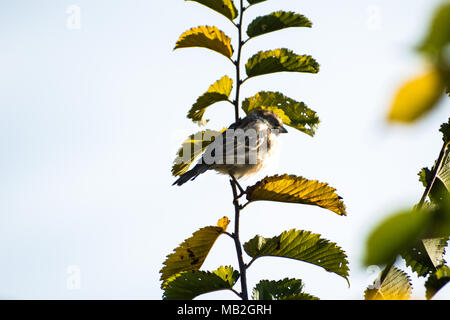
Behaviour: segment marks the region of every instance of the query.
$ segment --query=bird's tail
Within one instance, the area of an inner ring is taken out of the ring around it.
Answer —
[[[209,169],[209,165],[199,163],[193,168],[180,176],[172,185],[176,185],[180,186],[190,180],[194,180],[197,176],[203,173]]]

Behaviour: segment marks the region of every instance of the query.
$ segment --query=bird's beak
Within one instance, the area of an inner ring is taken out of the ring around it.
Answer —
[[[279,128],[279,132],[282,133],[288,133],[287,129],[283,126],[280,126]]]

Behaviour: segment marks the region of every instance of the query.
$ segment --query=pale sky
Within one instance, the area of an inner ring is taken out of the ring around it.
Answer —
[[[185,117],[191,105],[211,84],[225,75],[234,76],[233,65],[219,54],[203,49],[172,50],[178,37],[187,29],[200,25],[216,25],[236,41],[235,29],[227,19],[194,2],[134,0],[28,0],[0,2],[0,243],[0,298],[39,299],[161,299],[159,272],[167,254],[199,228],[215,224],[220,217],[234,215],[228,178],[210,172],[181,187],[172,187],[171,164],[184,138],[200,129]],[[286,277],[299,278],[305,282],[305,291],[324,299],[362,299],[365,288],[376,277],[361,264],[365,240],[370,230],[389,213],[418,203],[423,189],[416,176],[422,167],[431,166],[438,155],[442,142],[437,128],[449,118],[449,101],[442,102],[437,110],[413,127],[390,127],[384,123],[384,116],[393,94],[401,83],[421,70],[424,62],[412,49],[420,41],[437,0],[392,1],[270,0],[248,10],[245,23],[260,15],[281,9],[305,14],[313,23],[313,29],[295,28],[259,37],[249,42],[243,53],[243,62],[259,50],[286,47],[300,54],[311,54],[322,66],[319,74],[275,74],[251,79],[243,85],[241,98],[249,97],[261,90],[279,91],[306,104],[319,114],[321,124],[314,139],[291,128],[281,139],[280,153],[273,167],[242,183],[245,187],[268,174],[287,173],[330,183],[344,199],[349,216],[340,217],[326,210],[309,206],[263,202],[251,204],[242,212],[240,239],[244,242],[257,234],[272,237],[292,228],[312,231],[336,243],[346,251],[350,262],[350,289],[342,278],[313,265],[279,258],[261,258],[248,271],[249,289],[262,279],[279,280]],[[224,235],[217,242],[202,269],[215,270],[221,265],[237,265],[233,241]],[[211,107],[207,113],[209,129],[220,129],[233,121],[234,114],[231,105],[223,103]],[[68,8],[80,8],[80,30],[68,23]],[[424,299],[423,281],[414,281],[414,298]],[[201,298],[236,298],[231,292],[219,292]],[[450,298],[450,289],[448,285],[435,298]]]

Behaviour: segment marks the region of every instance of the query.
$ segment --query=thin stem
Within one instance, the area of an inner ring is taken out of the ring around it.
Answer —
[[[236,66],[236,98],[234,102],[235,106],[235,121],[237,122],[239,119],[239,108],[240,90],[241,82],[240,73],[241,57],[241,53],[243,44],[242,39],[242,31],[243,15],[244,11],[243,0],[240,0],[240,11],[239,24],[237,25],[238,29],[238,40],[237,59],[235,64]]]
[[[231,289],[232,292],[236,294],[239,298],[242,298],[241,294],[235,290],[233,289]]]
[[[243,196],[246,192],[240,185],[235,177],[231,174],[230,176],[231,178],[238,188],[240,192],[240,195],[235,199],[238,199]]]
[[[254,258],[246,265],[246,269],[248,269],[254,262],[257,258]]]
[[[222,233],[228,236],[233,239],[234,239],[234,236],[228,232],[227,233],[226,231]]]
[[[240,272],[241,292],[242,290],[241,297],[244,300],[248,300],[247,280],[246,275],[246,268],[245,264],[243,260],[242,249],[241,243],[239,237],[240,215],[240,207],[237,199],[237,188],[235,183],[233,180],[229,180],[231,185],[233,193],[233,202],[235,209],[235,228],[234,232],[233,237],[235,244],[238,261]]]

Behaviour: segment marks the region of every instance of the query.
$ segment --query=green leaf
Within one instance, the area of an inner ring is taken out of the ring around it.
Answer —
[[[339,215],[346,215],[346,209],[341,197],[335,193],[336,189],[332,188],[328,184],[310,180],[292,175],[274,175],[276,176],[267,177],[252,186],[248,187],[246,191],[248,202],[257,201],[262,200],[313,205],[327,209]]]
[[[252,261],[264,256],[272,256],[288,258],[297,260],[313,264],[323,268],[328,272],[332,272],[344,278],[348,281],[348,270],[349,272],[347,257],[344,251],[334,243],[321,238],[319,234],[314,234],[308,231],[305,231],[292,229],[292,230],[283,232],[281,235],[271,238],[264,238],[258,235],[243,245],[247,254],[253,258]]]
[[[179,273],[169,278],[165,283],[163,287],[164,292],[163,299],[166,300],[191,300],[200,295],[203,294],[221,290],[231,290],[239,277],[239,272],[234,270],[231,266],[223,267],[222,265],[220,268],[212,272],[196,271],[187,271]]]
[[[291,27],[311,27],[312,23],[304,16],[293,12],[278,11],[264,16],[258,17],[252,21],[249,25],[247,29],[247,34],[250,38]]]
[[[196,47],[200,47],[209,49],[219,53],[225,56],[231,60],[233,53],[233,49],[231,43],[231,39],[223,32],[216,27],[204,26],[200,26],[191,29],[182,34],[176,44],[175,49]]]
[[[439,180],[444,186],[447,192],[447,195],[450,191],[450,150],[447,150],[447,153],[444,159],[441,167],[437,174],[437,177]]]
[[[256,286],[253,291],[253,299],[256,300],[319,300],[319,299],[303,292],[303,285],[302,280],[298,279],[293,279],[285,278],[285,279],[278,281],[261,280]]]
[[[223,15],[232,21],[233,20],[238,16],[238,12],[232,0],[184,0],[187,1],[194,1],[199,3]]]
[[[421,210],[403,211],[388,218],[372,231],[366,243],[366,255],[364,261],[366,265],[379,265],[386,264],[393,259],[399,254],[406,251],[416,244],[419,240],[425,236],[426,232],[431,225],[431,213],[423,209]]]
[[[434,181],[433,186],[429,194],[429,198],[430,198],[433,204],[438,205],[444,202],[450,191],[450,148],[444,155],[444,159],[442,160],[442,164],[437,173]],[[423,168],[419,174],[419,179],[422,183],[425,188],[431,183],[435,169],[436,163],[432,171],[427,168]]]
[[[426,292],[426,296],[427,300],[429,300],[441,289],[450,281],[450,268],[447,266],[442,266],[432,274],[430,276],[426,282],[425,284]]]
[[[196,102],[190,110],[187,117],[198,123],[202,125],[206,124],[210,120],[204,120],[203,116],[207,108],[213,104],[219,102],[228,100],[232,90],[233,86],[233,80],[226,75],[209,87],[208,91],[198,98]]]
[[[172,276],[184,271],[191,271],[199,270],[218,237],[224,233],[230,221],[226,216],[218,221],[218,225],[205,227],[195,232],[193,236],[184,241],[178,248],[176,248],[172,254],[168,255],[163,267],[160,272],[164,287],[166,281]]]
[[[431,179],[431,172],[428,168],[423,168],[419,173],[418,172],[419,180],[425,188],[426,188]]]
[[[448,122],[441,125],[440,130],[440,131],[443,135],[443,141],[446,143],[450,142],[450,117],[448,121]]]
[[[425,38],[422,42],[423,43],[419,46],[419,50],[434,57],[439,58],[443,53],[444,49],[450,42],[450,3],[447,3],[440,6],[436,11],[428,32]]]
[[[437,104],[439,100],[443,95],[444,91],[444,81],[437,69],[432,69],[404,84],[397,93],[391,106],[388,116],[388,120],[392,122],[408,123],[412,123],[431,111]]]
[[[305,55],[298,55],[292,52],[291,50],[282,48],[283,49],[278,49],[266,51],[260,51],[248,60],[246,64],[246,71],[249,78],[262,75],[278,72],[296,72],[315,73],[319,72],[319,65],[311,56]]]
[[[177,156],[174,162],[172,169],[172,173],[175,177],[181,175],[186,172],[197,157],[202,154],[209,144],[211,144],[214,140],[222,132],[210,130],[204,130],[196,133],[190,136],[183,142],[182,146],[177,153]]]
[[[409,276],[402,271],[396,268],[392,267],[388,273],[383,281],[380,280],[382,272],[377,280],[375,280],[374,284],[368,287],[365,292],[365,300],[408,300],[411,294],[412,288]]]
[[[448,193],[450,189],[447,189],[446,184],[450,184],[449,177],[449,172],[448,163],[444,162],[447,160],[444,160],[443,166],[439,171],[434,181],[432,189],[430,190],[429,197],[433,205],[437,205],[443,202]],[[428,168],[424,168],[419,174],[419,179],[426,188],[431,181],[432,177],[432,172]]]
[[[315,111],[311,110],[302,102],[298,102],[290,98],[289,98],[278,92],[267,92],[263,91],[250,98],[245,99],[242,105],[243,110],[248,114],[257,109],[262,109],[271,110],[276,113],[282,118],[283,124],[290,126],[313,137],[320,121]]]
[[[407,266],[411,267],[412,271],[417,273],[418,277],[424,277],[433,272],[437,270],[438,267],[445,263],[444,257],[445,253],[445,248],[447,245],[447,238],[436,238],[434,239],[427,239],[419,240],[416,245],[412,248],[408,250],[401,255],[405,262]]]

